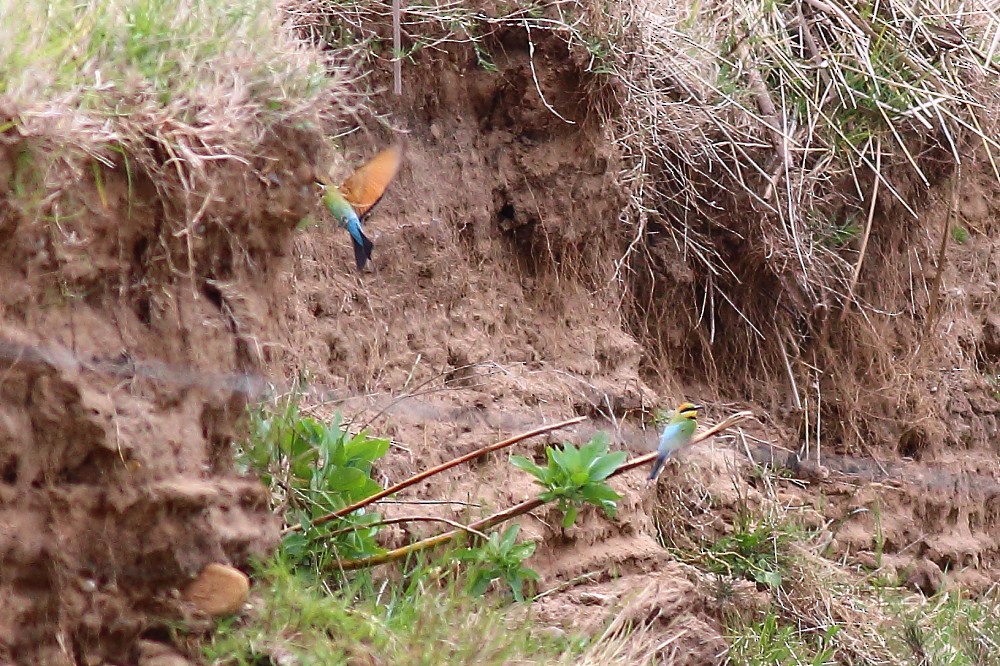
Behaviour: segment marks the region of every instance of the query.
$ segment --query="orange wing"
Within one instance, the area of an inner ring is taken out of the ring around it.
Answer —
[[[384,149],[350,175],[339,188],[344,197],[351,205],[360,218],[364,218],[379,201],[382,197],[386,189],[397,173],[402,159],[402,147],[397,145]]]

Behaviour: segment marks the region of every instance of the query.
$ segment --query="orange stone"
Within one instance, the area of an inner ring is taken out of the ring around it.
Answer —
[[[249,590],[249,580],[247,576],[233,567],[217,563],[210,563],[201,572],[185,589],[183,595],[184,599],[194,604],[199,610],[213,617],[234,614],[240,611],[248,596]]]

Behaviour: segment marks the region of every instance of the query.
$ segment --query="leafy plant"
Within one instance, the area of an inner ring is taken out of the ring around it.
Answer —
[[[510,463],[532,475],[545,490],[538,498],[544,501],[556,501],[559,508],[564,514],[563,527],[567,528],[573,524],[577,515],[579,505],[586,502],[601,507],[609,517],[614,515],[617,501],[621,497],[604,481],[626,461],[626,452],[609,452],[609,437],[604,433],[598,433],[592,440],[579,449],[570,443],[564,443],[562,447],[546,447],[548,464],[543,468],[524,456],[512,456]]]
[[[296,569],[280,557],[261,564],[253,575],[259,600],[245,616],[222,619],[203,645],[204,662],[212,666],[257,666],[265,664],[391,664],[395,666],[423,666],[431,664],[503,666],[509,664],[562,664],[581,663],[581,655],[589,646],[586,640],[573,635],[554,639],[539,631],[536,619],[525,613],[512,614],[495,600],[470,597],[458,580],[433,574],[431,562],[409,576],[412,584],[398,583],[380,587],[373,593],[366,584],[353,581],[331,589],[321,578]]]
[[[951,228],[951,236],[954,241],[959,244],[963,244],[968,241],[970,234],[968,230],[962,226],[957,225]]]
[[[382,551],[374,539],[377,529],[373,524],[381,519],[378,514],[360,509],[340,519],[315,526],[313,520],[375,494],[382,488],[371,477],[371,465],[388,451],[389,440],[370,437],[364,432],[352,436],[342,424],[338,414],[329,425],[301,413],[293,396],[276,412],[261,410],[252,415],[250,439],[243,448],[241,459],[244,467],[253,469],[271,489],[273,504],[289,524],[297,524],[302,529],[287,534],[282,545],[284,553],[298,564],[308,563],[320,570],[327,568],[337,559],[369,556]]]
[[[520,526],[512,523],[503,533],[493,532],[487,541],[475,547],[459,549],[453,556],[458,560],[470,564],[468,586],[470,593],[477,596],[482,595],[494,580],[501,579],[509,586],[515,600],[519,602],[524,601],[523,590],[525,583],[539,580],[539,574],[531,568],[523,566],[523,562],[533,554],[537,545],[533,542],[516,542]]]
[[[779,558],[780,542],[787,538],[786,534],[778,531],[764,521],[752,525],[750,519],[743,516],[735,526],[734,532],[718,540],[710,549],[710,569],[716,573],[747,579],[776,590],[781,586],[782,576]]]
[[[762,621],[741,626],[730,636],[731,646],[728,656],[731,662],[751,666],[803,665],[818,666],[836,663],[834,659],[834,649],[831,645],[831,641],[839,629],[835,625],[827,628],[822,635],[810,634],[799,631],[793,626],[779,622],[778,616],[772,611],[767,614]]]

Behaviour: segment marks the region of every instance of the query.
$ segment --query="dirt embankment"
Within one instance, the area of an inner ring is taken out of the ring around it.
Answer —
[[[260,366],[255,339],[268,325],[256,316],[274,296],[273,284],[284,269],[288,240],[296,223],[311,210],[312,171],[293,166],[313,163],[318,137],[295,131],[272,137],[253,165],[223,160],[186,175],[202,195],[194,208],[179,180],[148,174],[137,159],[127,164],[113,151],[104,156],[114,167],[51,152],[50,137],[17,124],[0,138],[0,438],[0,661],[39,664],[92,664],[109,657],[134,663],[136,635],[181,611],[175,591],[210,562],[245,564],[250,554],[266,554],[278,538],[263,486],[234,473],[231,457],[247,395],[203,380],[226,372],[257,372]],[[167,165],[170,155],[153,151],[151,163]]]
[[[531,69],[527,33],[510,27],[488,41],[498,72],[478,69],[472,47],[422,53],[405,71],[403,97],[379,96],[407,137],[407,164],[367,226],[376,243],[373,272],[360,277],[350,273],[350,247],[344,235],[328,228],[313,229],[296,241],[297,263],[286,283],[285,329],[274,361],[285,374],[309,368],[324,399],[320,411],[340,409],[392,435],[398,444],[378,470],[392,480],[544,419],[586,414],[596,418],[566,437],[581,442],[596,429],[624,425],[619,444],[643,453],[655,439],[641,428],[640,414],[690,395],[708,403],[710,421],[739,408],[753,408],[762,422],[742,439],[724,438],[689,454],[683,467],[654,491],[636,473],[614,484],[625,497],[615,520],[586,512],[579,526],[564,531],[546,510],[525,522],[528,533],[542,542],[534,563],[545,573],[545,586],[577,581],[540,604],[542,618],[575,627],[592,620],[595,627],[625,607],[636,619],[655,619],[681,663],[701,663],[719,654],[722,607],[710,593],[711,581],[669,559],[659,541],[663,524],[685,516],[691,529],[724,534],[741,501],[747,455],[793,472],[777,489],[781,501],[814,508],[810,522],[831,527],[828,555],[870,566],[876,549],[903,581],[915,570],[944,585],[936,570],[975,589],[998,579],[1000,478],[997,450],[1000,401],[988,380],[998,367],[996,339],[1000,266],[997,186],[988,165],[964,166],[958,224],[970,233],[949,247],[938,321],[927,338],[921,337],[943,219],[948,215],[950,184],[946,168],[931,188],[910,181],[907,187],[920,221],[913,221],[888,197],[877,210],[867,257],[857,285],[857,307],[844,319],[830,302],[821,308],[832,323],[796,329],[797,351],[781,365],[783,338],[741,348],[731,341],[710,346],[697,263],[653,228],[643,240],[652,251],[620,271],[634,229],[616,223],[625,198],[617,179],[622,157],[608,130],[615,99],[560,40],[534,34],[535,66]],[[496,508],[531,495],[534,486],[499,458],[437,477],[416,490],[422,499],[457,498]],[[729,291],[737,306],[779,300],[789,286],[778,279],[752,280],[761,252],[754,244],[754,210],[728,210],[725,252],[748,270],[745,291]],[[342,174],[393,136],[373,131],[348,140]],[[479,510],[461,506],[439,511],[457,519]],[[813,442],[807,466],[792,455]],[[807,399],[796,406],[792,386]]]
[[[722,439],[689,454],[654,490],[636,473],[614,482],[624,498],[614,520],[588,511],[569,531],[546,509],[525,521],[526,533],[542,542],[535,562],[548,586],[575,581],[538,604],[543,621],[596,628],[612,613],[655,623],[679,662],[704,663],[722,653],[720,602],[697,572],[671,560],[659,542],[663,525],[680,515],[706,533],[722,532],[736,505],[746,453],[783,464],[816,431],[814,413],[823,424],[822,472],[781,486],[782,498],[815,507],[836,523],[832,552],[861,563],[877,548],[901,571],[914,564],[947,569],[974,586],[996,579],[1000,539],[997,447],[1000,404],[987,379],[1000,365],[998,198],[988,170],[965,168],[960,219],[969,236],[950,247],[934,339],[919,339],[948,192],[920,192],[920,223],[906,222],[886,205],[857,289],[875,307],[851,316],[849,326],[870,328],[847,343],[811,331],[788,367],[800,386],[812,386],[815,402],[797,406],[773,362],[781,354],[738,353],[735,342],[715,366],[687,350],[712,348],[698,314],[698,272],[664,229],[650,228],[639,241],[649,252],[638,263],[621,263],[636,230],[618,223],[627,196],[618,180],[623,157],[609,133],[618,94],[559,38],[514,27],[499,30],[487,42],[496,71],[482,68],[468,44],[423,51],[405,68],[404,95],[375,97],[407,135],[406,166],[366,226],[375,244],[372,273],[355,275],[348,236],[328,223],[293,235],[294,224],[317,210],[310,165],[322,163],[316,138],[293,133],[272,138],[253,165],[213,161],[211,197],[181,202],[120,162],[96,180],[91,170],[37,162],[31,137],[7,132],[0,157],[0,306],[2,313],[0,591],[2,657],[29,663],[97,663],[107,655],[129,655],[136,634],[177,610],[171,591],[210,561],[244,562],[248,553],[267,551],[277,536],[260,487],[233,474],[229,449],[243,395],[201,380],[224,371],[312,374],[318,411],[342,409],[398,443],[378,471],[392,480],[542,420],[584,413],[596,418],[566,437],[580,441],[596,429],[625,424],[619,443],[640,453],[656,438],[641,429],[640,414],[689,394],[709,404],[709,420],[748,405],[765,424],[741,439]],[[415,490],[422,499],[459,499],[482,507],[436,508],[454,518],[521,500],[535,488],[500,458],[437,477]],[[371,127],[347,140],[340,175],[394,136]],[[731,233],[722,239],[730,256],[760,256]],[[746,300],[784,284],[748,282]],[[851,418],[860,394],[884,398],[863,404],[863,418]],[[719,369],[744,367],[737,380]],[[868,371],[865,358],[890,366]]]

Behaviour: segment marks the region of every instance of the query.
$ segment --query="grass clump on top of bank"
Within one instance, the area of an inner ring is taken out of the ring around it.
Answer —
[[[316,134],[318,141],[355,109],[339,54],[325,53],[294,38],[283,26],[283,16],[272,2],[261,0],[222,2],[211,0],[114,0],[108,1],[28,0],[0,5],[0,130],[11,142],[28,142],[39,171],[48,176],[52,165],[44,157],[52,153],[63,166],[95,159],[112,169],[128,159],[149,173],[178,178],[185,190],[194,190],[212,160],[249,164],[271,133],[287,128]]]

